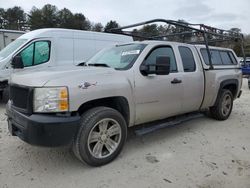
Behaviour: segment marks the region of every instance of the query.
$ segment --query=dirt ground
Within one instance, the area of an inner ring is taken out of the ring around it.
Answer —
[[[173,127],[169,127],[143,136],[135,136],[131,130],[126,145],[119,157],[111,163],[105,166],[96,168],[90,167],[78,161],[69,151],[68,147],[58,148],[47,148],[30,146],[16,137],[10,136],[7,130],[7,127],[4,104],[0,104],[0,188],[22,188],[39,187],[37,188],[51,187],[55,188],[86,187],[94,188],[125,187],[133,188],[146,187],[155,188],[153,187],[200,188],[250,188],[250,91],[247,87],[247,80],[244,80],[242,97],[235,101],[233,111],[229,119],[225,121],[218,121],[205,117],[201,117],[181,124]]]

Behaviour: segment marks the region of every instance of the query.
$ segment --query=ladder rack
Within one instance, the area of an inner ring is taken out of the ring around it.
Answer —
[[[154,19],[130,25],[120,27],[111,29],[105,32],[120,34],[135,37],[142,40],[163,40],[167,41],[169,38],[178,37],[183,39],[182,41],[183,43],[200,44],[205,44],[208,55],[209,61],[209,69],[213,69],[212,59],[211,54],[209,47],[209,43],[223,42],[228,41],[241,41],[241,49],[244,59],[244,63],[246,58],[244,51],[244,38],[242,33],[235,32],[230,30],[225,30],[217,28],[202,24],[193,24],[185,22],[179,21],[170,20],[162,19]],[[166,29],[167,33],[162,35],[154,35],[148,37],[149,33],[143,33],[136,30],[128,31],[130,29],[151,24],[157,23],[158,22],[162,22],[168,25],[168,28],[172,27],[179,28],[180,32],[172,31],[174,30]],[[192,36],[203,40],[193,42],[185,42],[185,38]]]

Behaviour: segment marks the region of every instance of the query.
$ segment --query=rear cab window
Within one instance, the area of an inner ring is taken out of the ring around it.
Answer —
[[[212,64],[215,65],[236,65],[237,63],[235,57],[231,51],[227,50],[211,49],[210,52],[211,52],[211,56]],[[206,49],[201,49],[200,51],[202,55],[203,61],[204,59],[205,64],[209,65],[209,61],[208,54]]]
[[[179,50],[182,61],[184,72],[195,72],[196,68],[196,65],[193,54],[190,48],[183,46],[178,46]]]

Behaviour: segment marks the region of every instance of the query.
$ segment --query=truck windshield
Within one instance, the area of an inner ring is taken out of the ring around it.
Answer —
[[[26,39],[16,39],[16,40],[12,42],[3,49],[0,52],[0,60],[3,59],[7,58],[8,56],[16,50],[28,40]]]
[[[132,66],[144,48],[145,48],[146,44],[127,44],[125,45],[120,45],[102,50],[93,57],[86,63],[89,65],[97,65],[95,66],[102,65],[106,64],[106,67],[110,67],[119,70],[126,70],[132,67]]]

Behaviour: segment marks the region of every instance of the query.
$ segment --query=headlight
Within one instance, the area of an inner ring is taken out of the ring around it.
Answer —
[[[47,88],[35,88],[34,92],[33,107],[34,112],[45,112],[43,113],[50,112],[64,112],[69,110],[68,95],[68,91],[67,87],[49,87]]]

